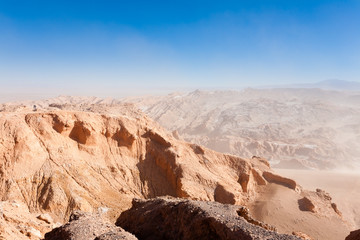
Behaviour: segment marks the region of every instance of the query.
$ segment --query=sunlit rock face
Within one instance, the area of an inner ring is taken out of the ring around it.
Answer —
[[[241,205],[247,206],[256,218],[277,227],[277,222],[271,221],[280,219],[288,223],[281,225],[280,233],[290,233],[295,230],[303,232],[310,235],[324,232],[335,237],[343,236],[349,232],[345,223],[330,202],[312,196],[316,193],[303,190],[295,181],[280,176],[272,171],[267,160],[260,157],[243,158],[216,152],[200,145],[183,141],[175,134],[171,134],[132,105],[113,102],[73,102],[55,104],[49,103],[38,104],[35,112],[32,107],[14,105],[3,108],[0,117],[0,196],[3,201],[16,201],[22,204],[32,213],[48,213],[57,222],[65,222],[74,210],[89,212],[105,211],[105,216],[114,222],[121,212],[129,208],[133,198],[146,199],[166,195],[196,200],[215,201],[226,204]],[[302,211],[299,209],[298,200],[308,196],[314,203],[317,212]],[[295,229],[292,222],[305,217],[315,223],[310,225],[300,221]],[[279,214],[273,218],[269,218],[268,211]],[[280,195],[285,197],[284,202],[274,199]],[[341,231],[332,227],[334,225],[342,226]],[[312,228],[322,227],[320,232]]]

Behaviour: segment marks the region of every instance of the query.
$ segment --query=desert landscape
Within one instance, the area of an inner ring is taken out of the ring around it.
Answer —
[[[138,108],[139,103],[129,103],[122,99],[104,99],[93,97],[62,97],[52,99],[0,104],[1,145],[0,152],[3,157],[0,165],[2,225],[0,235],[3,239],[91,239],[83,236],[88,228],[96,239],[202,239],[241,239],[242,234],[253,239],[344,239],[351,231],[360,228],[357,207],[359,175],[346,173],[335,175],[326,171],[312,170],[272,169],[268,161],[260,156],[242,157],[232,154],[218,153],[195,142],[187,142],[179,132],[165,129]],[[149,206],[147,220],[137,216],[145,206]],[[192,208],[202,212],[188,227],[191,218]],[[195,232],[191,229],[192,224],[209,225]],[[158,233],[154,230],[158,224],[169,226]],[[172,212],[179,204],[184,207]],[[263,135],[263,129],[259,128],[258,133]],[[212,223],[207,222],[209,218],[216,220]],[[62,226],[70,218],[70,222]],[[230,231],[222,236],[224,231]]]
[[[307,240],[360,240],[360,22],[360,0],[331,1],[281,1],[277,0],[205,1],[201,0],[163,1],[90,1],[0,0],[0,240]]]
[[[131,98],[125,99],[136,104],[150,116],[171,131],[174,131],[188,141],[203,145],[221,152],[247,157],[256,156],[263,156],[267,158],[276,172],[295,180],[303,186],[314,191],[318,188],[327,190],[336,202],[342,202],[341,207],[346,221],[356,228],[360,227],[358,208],[359,190],[359,132],[359,92],[334,90],[330,85],[325,85],[331,89],[308,88],[246,89],[242,91],[197,91],[183,94],[176,93],[161,97]],[[278,196],[271,195],[267,197],[281,203],[283,196],[278,189],[274,189]],[[259,212],[258,219],[279,224],[273,216],[264,219],[263,212]]]
[[[326,90],[317,88],[253,89],[249,88],[241,91],[196,91],[188,93],[176,93],[161,97],[129,98],[124,100],[133,102],[152,118],[171,131],[177,131],[185,140],[200,144],[221,152],[247,157],[255,155],[266,157],[275,168],[306,169],[359,169],[360,109],[360,92]]]

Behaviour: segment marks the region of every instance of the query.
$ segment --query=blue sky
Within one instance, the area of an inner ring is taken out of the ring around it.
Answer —
[[[0,0],[0,95],[5,96],[50,96],[59,94],[113,96],[134,95],[200,88],[211,88],[234,89],[250,86],[315,82],[328,79],[341,79],[360,82],[360,1],[287,0],[283,1],[264,0],[260,1],[128,1],[35,1]]]

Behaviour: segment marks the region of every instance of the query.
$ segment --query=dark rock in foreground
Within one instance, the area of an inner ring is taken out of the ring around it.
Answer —
[[[352,231],[346,238],[345,240],[359,240],[360,238],[360,229],[358,230]]]
[[[122,229],[104,221],[98,214],[84,213],[85,212],[76,211],[71,215],[68,223],[58,228],[53,229],[51,232],[45,234],[45,240],[126,240],[136,240],[137,238]]]
[[[253,239],[264,240],[268,239],[279,240],[302,239],[295,236],[287,235],[268,230],[250,223],[238,215],[239,206],[218,203],[214,202],[196,201],[172,198],[154,198],[156,199],[146,200],[134,199],[132,208],[122,213],[115,224],[121,227],[137,236],[140,239],[148,240],[159,239],[224,239],[231,240],[240,239],[249,240]]]

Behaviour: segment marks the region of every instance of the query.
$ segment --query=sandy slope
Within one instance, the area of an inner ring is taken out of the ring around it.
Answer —
[[[255,218],[262,221],[277,227],[278,231],[281,233],[286,233],[290,234],[294,231],[298,231],[303,232],[315,239],[322,240],[335,240],[344,239],[349,233],[350,226],[347,228],[343,225],[341,220],[336,217],[322,216],[322,209],[317,213],[307,212],[307,214],[300,210],[298,204],[294,199],[300,199],[297,193],[288,189],[289,188],[274,184],[270,184],[261,194],[262,198],[257,199],[250,208]]]
[[[284,176],[294,179],[305,188],[312,190],[314,190],[317,188],[326,189],[327,193],[328,191],[332,197],[334,202],[338,204],[340,210],[343,214],[344,219],[348,221],[351,226],[353,230],[360,228],[360,207],[359,209],[360,201],[360,172],[348,172],[322,171],[300,170],[292,170],[276,169],[276,172]]]

